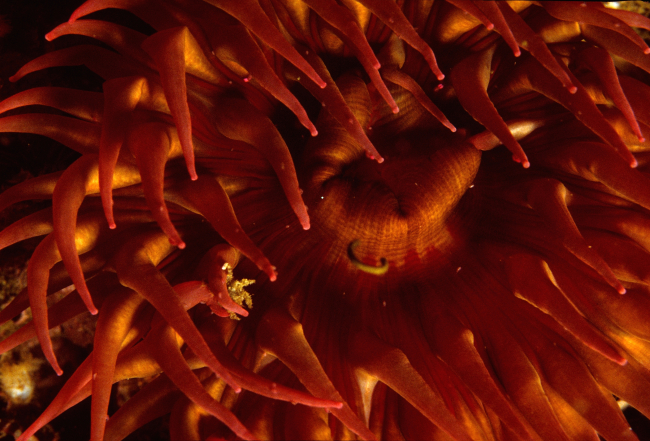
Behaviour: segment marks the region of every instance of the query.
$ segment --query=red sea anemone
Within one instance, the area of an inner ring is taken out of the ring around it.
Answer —
[[[0,102],[0,131],[44,134],[82,154],[66,171],[35,177],[0,195],[0,210],[26,199],[52,199],[52,206],[21,219],[0,233],[0,247],[43,235],[28,266],[28,288],[0,313],[3,322],[31,306],[34,321],[0,343],[2,353],[36,336],[52,368],[62,373],[47,330],[87,310],[98,315],[93,350],[21,440],[92,393],[91,440],[118,440],[150,420],[169,413],[171,439],[274,439],[597,440],[599,434],[610,441],[636,439],[618,407],[615,396],[650,416],[650,186],[647,135],[650,131],[650,49],[631,27],[650,29],[650,19],[595,3],[390,0],[89,0],[46,37],[50,41],[72,33],[94,38],[101,44],[81,44],[45,54],[19,69],[12,82],[51,67],[83,64],[103,78],[103,93],[56,87],[35,87]],[[125,379],[158,376],[107,419],[111,384]],[[110,8],[127,10],[148,25],[137,31],[97,12]],[[45,298],[71,284],[77,289],[48,309]],[[34,104],[50,110],[33,113],[14,111]]]

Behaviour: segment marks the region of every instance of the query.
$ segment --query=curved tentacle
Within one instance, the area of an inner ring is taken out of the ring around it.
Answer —
[[[185,244],[170,219],[168,210],[163,196],[165,165],[168,159],[182,154],[176,135],[168,124],[155,122],[139,124],[138,130],[129,131],[126,138],[125,144],[135,157],[142,181],[143,192],[149,208],[155,220],[168,237],[171,244],[177,246],[181,249],[185,249]]]
[[[310,131],[312,137],[319,133],[309,118],[303,106],[284,84],[273,70],[264,56],[263,52],[247,31],[240,26],[225,26],[213,38],[215,48],[220,59],[227,55],[227,60],[233,59],[247,69],[251,78],[244,79],[244,81],[255,80],[279,101],[289,108],[303,126]],[[220,51],[227,51],[225,55],[220,55]]]
[[[0,250],[27,239],[48,234],[53,231],[52,214],[51,208],[46,208],[23,218],[4,228],[0,233]]]
[[[530,163],[519,142],[515,139],[498,112],[487,92],[487,88],[490,77],[491,63],[494,47],[468,57],[456,65],[452,70],[450,77],[456,91],[459,100],[471,115],[499,138],[513,154],[513,159],[522,164],[524,168],[530,167]]]
[[[356,53],[357,58],[361,63],[376,89],[395,114],[399,111],[398,107],[380,76],[378,70],[381,66],[354,17],[348,9],[339,5],[334,0],[305,0],[305,3],[316,13],[335,28],[341,32],[343,38],[348,44],[352,51]]]
[[[198,379],[189,367],[179,349],[175,331],[170,326],[161,326],[157,329],[151,329],[156,336],[156,343],[152,349],[154,357],[158,362],[165,373],[188,398],[225,424],[238,436],[243,439],[256,439],[246,427],[225,407],[218,401],[212,398],[203,387]]]
[[[116,166],[121,148],[129,126],[130,115],[140,100],[142,95],[146,80],[141,77],[126,77],[106,80],[103,84],[105,98],[104,107],[104,120],[102,126],[99,146],[98,169],[99,190],[106,218],[110,229],[116,228],[113,212],[112,185]]]
[[[456,440],[460,441],[472,439],[463,431],[456,420],[447,409],[443,399],[434,392],[412,366],[403,352],[396,348],[391,347],[369,333],[365,332],[356,335],[351,339],[349,352],[352,356],[352,362],[360,369],[375,377],[401,395],[430,420]]]
[[[95,122],[90,122],[64,116],[51,114],[22,114],[0,118],[0,132],[34,133],[46,136],[82,154],[92,154],[97,152],[97,142],[99,139],[101,129],[99,124]]]
[[[516,73],[517,79],[511,82],[511,87],[503,89],[493,97],[496,103],[511,95],[512,91],[516,90],[520,93],[525,90],[536,91],[551,99],[571,111],[575,117],[614,148],[620,156],[627,160],[631,167],[635,167],[638,163],[627,146],[622,140],[619,135],[604,117],[595,104],[582,84],[574,79],[574,83],[578,89],[575,94],[571,94],[565,89],[559,86],[556,82],[551,80],[550,75],[547,71],[538,67],[535,59],[529,59],[523,61]]]
[[[427,43],[421,38],[396,3],[390,2],[381,2],[378,0],[362,0],[361,3],[365,6],[386,25],[395,32],[395,34],[420,53],[424,57],[431,70],[440,82],[446,77],[441,71],[436,61],[434,53]]]
[[[480,2],[473,2],[488,18],[494,25],[494,29],[500,34],[512,51],[515,57],[518,57],[522,54],[517,41],[513,34],[513,30],[510,23],[505,18],[503,14],[502,9],[498,7],[496,2]]]
[[[110,298],[104,303],[96,325],[94,350],[92,358],[92,394],[93,398],[91,402],[91,440],[103,440],[111,389],[117,360],[119,352],[133,342],[134,338],[127,338],[132,329],[138,329],[136,321],[147,322],[139,313],[145,303],[144,298],[129,289],[124,288],[112,294]]]
[[[566,247],[580,259],[597,271],[606,282],[621,294],[625,294],[625,289],[609,267],[601,257],[586,244],[570,214],[567,206],[568,192],[565,186],[558,181],[548,180],[533,181],[527,195],[527,199],[532,208],[539,213],[550,226],[556,230],[557,234],[561,235]]]
[[[70,405],[72,400],[91,379],[91,375],[92,355],[89,355],[76,370],[44,412],[18,437],[17,441],[27,441],[38,431],[66,409],[66,405]]]
[[[305,231],[310,228],[309,218],[306,207],[302,199],[294,165],[287,146],[277,129],[269,119],[248,103],[242,100],[225,98],[220,100],[215,109],[216,118],[214,122],[218,130],[225,136],[231,139],[247,142],[260,151],[270,163],[277,175],[293,210]]]
[[[491,409],[496,413],[504,424],[522,439],[530,438],[532,430],[526,421],[499,385],[495,381],[476,348],[472,331],[465,327],[449,312],[448,314],[440,314],[428,325],[423,326],[429,343],[441,357],[461,378],[476,395]]]
[[[226,12],[236,18],[263,41],[285,58],[305,74],[321,88],[325,88],[326,84],[316,72],[284,37],[273,24],[260,6],[257,0],[245,0],[238,2],[231,2],[227,0],[207,0],[206,2]]]
[[[530,303],[545,313],[549,314],[570,332],[582,341],[586,346],[619,365],[625,365],[627,360],[620,355],[610,342],[581,315],[569,301],[564,294],[553,282],[552,272],[546,263],[540,258],[530,255],[513,255],[508,260],[505,265],[510,285],[514,295]]]
[[[127,58],[110,50],[93,45],[79,45],[46,54],[33,60],[22,67],[16,74],[9,78],[11,82],[16,82],[30,73],[51,67],[62,66],[67,66],[84,65],[104,79],[141,75],[148,71]]]
[[[107,420],[104,441],[120,441],[143,425],[170,412],[174,404],[182,394],[176,387],[170,379],[164,375],[160,375],[145,386],[135,396],[130,399],[112,415],[108,422]]]
[[[61,24],[47,34],[45,38],[49,41],[51,41],[64,35],[78,34],[94,38],[103,42],[110,46],[124,56],[129,57],[140,62],[146,62],[148,57],[141,47],[146,38],[146,36],[129,28],[112,23],[98,20],[80,20]]]
[[[622,112],[630,127],[641,143],[645,141],[633,110],[621,86],[613,61],[607,52],[600,48],[590,47],[581,51],[578,55],[578,59],[586,64],[599,78],[602,85],[618,109]]]
[[[75,317],[87,311],[83,302],[76,291],[73,291],[48,309],[47,316],[48,314],[47,326],[51,329],[62,324]],[[4,353],[33,338],[37,337],[37,329],[36,324],[33,320],[0,342],[0,353]],[[93,302],[101,306],[110,293],[110,289],[114,288],[113,280],[99,275],[89,281],[89,283],[93,289]],[[29,299],[18,302],[16,309],[20,308],[24,310],[29,304]]]
[[[176,198],[170,194],[171,199],[193,211],[200,213],[227,242],[240,251],[268,275],[269,279],[273,282],[277,277],[274,268],[268,259],[250,239],[239,223],[227,194],[219,182],[215,179],[205,177],[193,182],[187,182],[180,186]],[[208,192],[212,195],[212,200],[208,201],[199,196]]]
[[[53,230],[56,243],[61,258],[76,288],[91,314],[95,315],[98,311],[93,303],[85,281],[85,277],[80,264],[79,255],[95,247],[98,236],[103,232],[99,228],[94,231],[88,231],[86,236],[79,234],[80,226],[76,224],[78,211],[87,194],[97,190],[92,187],[96,186],[97,158],[94,154],[81,157],[65,171],[57,182],[52,196]]]
[[[288,313],[278,310],[271,310],[266,313],[257,329],[256,340],[261,348],[277,357],[291,369],[305,386],[314,396],[326,398],[335,401],[340,401],[344,403],[342,409],[331,409],[332,414],[338,418],[355,433],[363,439],[370,440],[376,439],[374,435],[352,411],[339,394],[323,369],[318,359],[306,339],[302,330],[302,325],[291,317]]]
[[[511,7],[507,2],[497,2],[496,4],[500,9],[519,45],[523,48],[529,51],[532,56],[536,59],[550,72],[561,81],[564,87],[572,94],[578,90],[567,73],[566,68],[562,66],[551,52],[546,44],[526,23]]]
[[[315,397],[299,390],[295,390],[274,382],[252,372],[244,367],[241,363],[228,349],[225,344],[223,339],[213,333],[207,333],[206,340],[211,349],[238,380],[244,389],[248,390],[257,394],[278,400],[286,401],[316,408],[335,408],[339,409],[343,407],[343,402]],[[204,326],[208,328],[207,322]]]
[[[0,103],[0,114],[10,110],[31,105],[42,105],[58,109],[89,122],[102,122],[102,116],[101,109],[103,108],[104,96],[100,93],[57,87],[37,87],[21,92],[6,99]]]
[[[606,12],[599,8],[592,6],[587,3],[565,3],[549,2],[544,5],[545,10],[555,17],[561,20],[574,21],[578,21],[588,25],[592,25],[612,30],[624,36],[631,42],[640,48],[646,55],[650,54],[650,48],[636,32],[615,16]]]
[[[195,41],[192,37],[187,28],[176,28],[159,32],[148,38],[143,44],[144,50],[155,60],[168,104],[176,127],[190,178],[195,181],[198,177],[195,170],[194,148],[192,138],[192,128],[190,112],[187,100],[186,71],[187,62],[197,57],[209,65],[202,52],[198,49]]]
[[[308,84],[304,84],[311,94],[321,102],[337,120],[365,150],[370,159],[375,159],[379,163],[384,162],[383,158],[369,139],[364,129],[351,110],[337,85],[330,75],[323,61],[315,54],[310,53],[305,56],[309,62],[316,70],[324,78],[328,85],[326,89],[319,89],[312,87]]]
[[[409,76],[396,69],[383,69],[382,74],[387,80],[402,87],[410,92],[423,107],[433,116],[452,132],[456,132],[456,129],[443,113],[430,99],[415,80]]]
[[[156,269],[156,265],[171,251],[171,245],[165,244],[167,236],[153,232],[143,236],[121,248],[116,255],[115,266],[120,282],[124,285],[136,291],[152,304],[187,343],[190,348],[218,375],[236,391],[240,390],[238,384],[210,351],[205,341],[194,325],[175,292],[165,277]],[[155,243],[155,254],[151,254],[150,248]]]
[[[62,253],[59,249],[56,239],[56,222],[55,220],[54,232],[44,238],[34,252],[33,256],[29,263],[27,272],[28,282],[28,293],[33,316],[34,324],[39,341],[43,348],[46,357],[59,376],[63,373],[56,360],[48,331],[48,320],[46,300],[50,271],[55,264],[62,260]],[[87,217],[77,224],[76,219],[70,230],[66,229],[66,234],[71,230],[72,234],[69,246],[66,251],[73,254],[72,259],[76,261],[74,270],[78,272],[82,282],[77,285],[77,290],[90,312],[97,311],[86,285],[83,270],[77,254],[79,250],[86,250],[94,247],[102,231],[101,222],[95,217]],[[86,289],[83,294],[81,288]],[[76,218],[76,210],[73,215]]]

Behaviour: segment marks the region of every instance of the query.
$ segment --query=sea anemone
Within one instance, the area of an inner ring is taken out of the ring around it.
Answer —
[[[90,440],[119,440],[151,420],[170,413],[170,439],[304,439],[563,440],[637,440],[615,401],[621,399],[650,416],[650,155],[650,106],[650,49],[631,27],[650,29],[650,19],[597,3],[383,0],[88,0],[45,38],[77,34],[97,40],[47,53],[23,66],[10,80],[15,82],[47,68],[82,64],[103,79],[102,92],[49,86],[31,88],[1,102],[0,131],[44,134],[81,154],[66,170],[29,179],[0,194],[0,210],[27,199],[52,199],[51,206],[20,219],[0,232],[0,249],[42,235],[27,268],[28,287],[0,313],[6,322],[30,306],[34,321],[0,342],[0,354],[36,336],[52,369],[62,373],[48,330],[86,311],[98,315],[92,354],[80,365],[46,410],[18,439],[24,441],[59,414],[92,394]],[[109,418],[111,386],[125,378],[154,378]],[[101,12],[112,8],[130,12],[130,26]],[[74,284],[74,291],[48,307],[46,298]]]

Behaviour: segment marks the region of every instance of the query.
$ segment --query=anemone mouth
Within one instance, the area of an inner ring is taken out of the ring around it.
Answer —
[[[444,255],[459,247],[463,236],[458,204],[470,186],[479,168],[481,153],[468,143],[465,132],[453,133],[429,114],[407,90],[392,86],[391,91],[401,110],[395,115],[383,101],[371,97],[366,84],[357,77],[347,76],[337,82],[353,113],[383,158],[382,164],[372,160],[361,146],[324,107],[318,120],[319,136],[308,141],[297,169],[312,222],[313,236],[333,243],[333,256],[340,256],[353,242],[358,241],[358,251],[368,263],[379,262],[382,257],[395,269],[406,265],[407,256],[417,256],[426,262],[428,254]]]

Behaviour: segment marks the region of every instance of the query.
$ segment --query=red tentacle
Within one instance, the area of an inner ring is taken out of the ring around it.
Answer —
[[[471,115],[499,138],[513,154],[513,158],[527,169],[530,165],[528,159],[521,146],[514,137],[506,124],[499,114],[487,92],[487,88],[490,76],[493,48],[468,57],[456,65],[453,69],[450,76],[451,80],[460,102]]]

